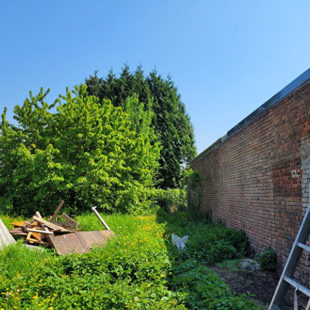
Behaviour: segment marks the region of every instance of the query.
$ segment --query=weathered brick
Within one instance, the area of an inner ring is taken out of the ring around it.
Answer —
[[[212,216],[214,220],[224,220],[228,226],[245,230],[253,248],[258,253],[262,251],[269,245],[273,247],[277,253],[279,262],[278,266],[280,271],[285,263],[309,202],[310,166],[310,83],[309,81],[275,104],[271,106],[238,131],[230,135],[226,140],[204,154],[200,154],[191,164],[192,168],[200,173],[203,179],[202,211],[212,210]],[[307,255],[303,255],[301,263],[296,273],[298,278],[303,282],[308,283],[310,269]]]

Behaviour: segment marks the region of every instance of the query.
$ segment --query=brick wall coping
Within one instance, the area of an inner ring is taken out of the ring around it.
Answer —
[[[190,163],[193,163],[201,159],[211,152],[217,149],[221,145],[228,139],[235,134],[241,130],[252,122],[262,113],[278,103],[293,92],[309,83],[310,83],[310,68],[309,68],[299,76],[281,90],[260,106],[231,129],[222,137],[217,140],[211,145],[193,159]]]

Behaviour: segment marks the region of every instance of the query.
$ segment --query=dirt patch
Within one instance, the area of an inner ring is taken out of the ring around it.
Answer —
[[[209,268],[218,274],[221,279],[227,284],[228,284],[231,289],[238,294],[249,293],[256,296],[250,297],[258,301],[262,305],[269,305],[278,282],[278,277],[274,274],[268,274],[261,271],[249,271],[243,270],[235,271],[227,269],[223,269],[216,266],[210,267]]]
[[[279,278],[275,273],[267,273],[258,270],[252,271],[243,270],[238,267],[238,260],[234,260],[231,264],[227,264],[231,267],[211,266],[207,267],[215,272],[219,275],[219,276],[235,293],[239,294],[246,293],[251,295],[248,297],[254,300],[260,305],[267,309],[275,291]],[[286,304],[281,307],[282,310],[289,310],[293,309],[293,297],[294,291],[289,286],[286,297]],[[308,301],[308,298],[302,294],[298,293],[298,298],[299,310],[304,310],[305,306]]]

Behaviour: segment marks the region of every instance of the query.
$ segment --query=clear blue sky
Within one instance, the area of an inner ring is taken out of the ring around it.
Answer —
[[[8,116],[11,121],[13,108],[17,104],[22,104],[29,91],[37,92],[41,86],[52,89],[49,98],[51,102],[68,87],[83,82],[88,75],[98,69],[100,75],[106,75],[110,67],[118,74],[122,66],[127,63],[134,70],[140,63],[147,73],[155,67],[162,76],[171,74],[193,123],[198,152],[203,150],[296,77],[310,67],[310,1],[259,0],[255,1],[241,0],[188,1],[182,0],[132,0],[128,1],[62,0],[51,1],[33,0],[2,0],[0,6],[0,82],[1,86],[0,99],[0,111],[6,105],[9,111]]]

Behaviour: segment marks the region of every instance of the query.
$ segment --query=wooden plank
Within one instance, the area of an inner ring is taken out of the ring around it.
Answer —
[[[44,242],[30,237],[35,233],[32,232],[28,232],[26,239],[26,241],[32,244],[34,243],[37,244],[47,244]]]
[[[18,222],[15,222],[11,223],[13,226],[18,227],[22,227],[23,225],[26,221],[22,221]]]
[[[43,218],[38,210],[37,212],[36,210],[35,215],[36,216],[42,219]]]
[[[49,222],[43,219],[38,218],[37,216],[33,216],[33,219],[43,224],[51,229],[56,230],[54,231],[66,232],[70,232],[70,231],[62,227]]]
[[[27,225],[28,226],[24,228],[31,227],[35,227],[39,226],[39,222],[38,221],[33,221],[31,224]]]
[[[36,240],[41,241],[42,240],[41,235],[41,234],[36,232],[32,232],[32,235]]]
[[[65,229],[66,229],[71,232],[76,232],[74,231],[79,230],[75,227],[73,227],[73,225],[67,222],[59,222],[55,223],[51,223],[56,225],[59,226],[60,226]]]
[[[30,241],[32,233],[33,232],[28,232],[26,239],[27,241],[31,242],[31,239]]]
[[[22,226],[24,228],[28,226],[29,225],[35,221],[32,219],[31,220],[24,222]]]
[[[57,207],[52,217],[52,221],[58,222],[57,221],[57,216],[60,210],[64,203],[64,200],[61,200],[61,201]]]
[[[33,238],[29,238],[27,241],[32,244],[35,244],[48,245],[48,243],[41,241],[38,240]]]
[[[42,228],[43,229],[47,232],[50,232],[48,228],[46,227],[41,223],[39,223]],[[41,219],[43,219],[39,211],[36,211],[35,216],[36,216]]]
[[[53,235],[53,232],[42,230],[27,228],[27,230],[26,228],[27,232],[32,232],[44,234]]]
[[[89,251],[94,246],[100,246],[106,244],[108,240],[114,237],[114,232],[110,230],[100,231],[76,232],[68,234],[56,236],[52,235],[48,236],[47,238],[49,242],[50,246],[54,247],[59,255],[62,255],[74,253],[83,253]]]
[[[78,226],[78,223],[75,221],[65,213],[64,212],[61,216],[66,222],[70,224],[75,228],[79,227]]]
[[[24,230],[20,227],[16,227],[12,229],[11,228],[10,232],[12,235],[17,236],[27,236],[27,233],[23,231]]]

